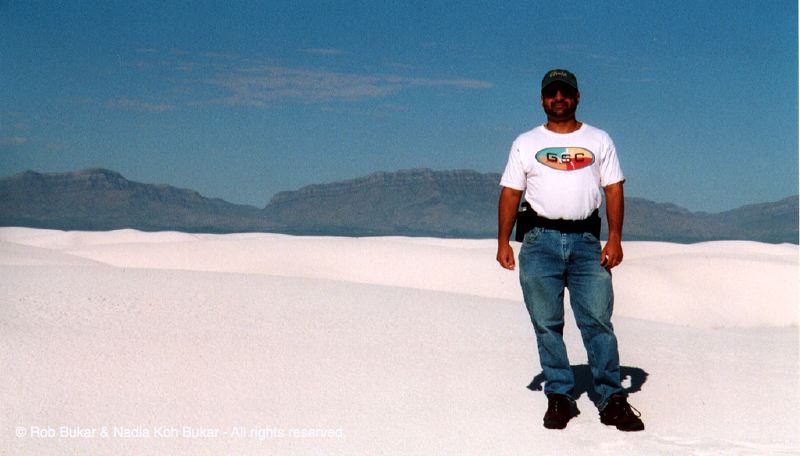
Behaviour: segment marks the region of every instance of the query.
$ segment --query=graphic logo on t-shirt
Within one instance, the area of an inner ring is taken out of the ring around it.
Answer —
[[[581,169],[589,166],[594,163],[595,158],[593,153],[587,149],[579,147],[554,147],[540,150],[536,155],[536,160],[540,163],[553,169],[564,171],[572,171]]]

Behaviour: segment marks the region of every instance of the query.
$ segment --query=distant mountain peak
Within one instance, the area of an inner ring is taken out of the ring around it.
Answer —
[[[311,184],[292,191],[283,191],[275,194],[269,202],[267,208],[274,207],[299,198],[309,198],[318,196],[326,198],[336,194],[347,194],[352,193],[357,189],[378,189],[384,192],[387,188],[406,187],[424,185],[436,185],[446,187],[452,184],[462,188],[464,184],[478,182],[478,185],[484,185],[488,182],[492,183],[493,189],[499,191],[499,183],[500,175],[495,173],[480,173],[476,171],[463,169],[438,171],[427,168],[413,168],[391,172],[383,171],[375,172],[365,176],[323,184]]]
[[[128,180],[120,173],[102,168],[91,168],[73,172],[59,173],[40,173],[29,171],[7,178],[0,179],[0,226],[25,226],[62,229],[97,230],[132,228],[147,230],[168,230],[218,232],[268,230],[274,227],[257,208],[229,203],[219,199],[205,198],[196,191],[164,185],[145,184]]]
[[[466,170],[437,171],[427,168],[406,169],[393,172],[376,172],[362,177],[323,184],[315,184],[276,194],[264,209],[228,203],[220,199],[206,198],[193,190],[128,181],[121,173],[102,168],[91,168],[75,172],[43,174],[31,171],[0,179],[0,226],[25,226],[64,229],[101,230],[124,228],[212,232],[273,231],[296,234],[355,235],[418,235],[442,237],[495,238],[497,228],[497,203],[500,175]],[[798,196],[775,202],[749,205],[719,214],[695,213],[676,205],[632,197],[626,198],[625,239],[685,242],[731,239],[798,243]]]

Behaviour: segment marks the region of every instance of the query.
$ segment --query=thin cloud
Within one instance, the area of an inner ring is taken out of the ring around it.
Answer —
[[[11,147],[20,146],[29,142],[29,138],[25,137],[17,136],[8,136],[6,137],[0,137],[0,147]]]
[[[329,56],[336,56],[345,55],[349,53],[339,49],[327,48],[303,48],[305,49],[300,49],[300,53],[301,52],[309,54]]]
[[[274,101],[326,102],[336,100],[354,101],[387,97],[414,86],[453,87],[464,89],[487,89],[493,86],[490,82],[468,79],[444,79],[414,78],[394,75],[342,73],[311,69],[304,69],[276,66],[261,66],[219,76],[205,80],[209,84],[230,93],[223,99],[225,103],[234,105],[261,106]]]
[[[409,82],[414,85],[425,86],[449,86],[467,89],[485,89],[492,88],[493,84],[485,81],[466,79],[437,79],[415,78],[409,78]]]
[[[135,100],[130,99],[126,97],[123,97],[106,101],[105,106],[108,109],[117,109],[136,112],[164,112],[176,109],[175,105],[163,103],[152,103]]]
[[[150,102],[133,99],[124,95],[105,103],[106,108],[142,112],[163,112],[176,109],[176,105],[195,106],[218,104],[237,106],[263,107],[275,103],[319,103],[386,99],[400,92],[426,87],[450,88],[465,90],[483,90],[493,87],[490,82],[465,78],[435,78],[404,76],[389,73],[334,71],[316,68],[307,68],[276,64],[265,58],[254,59],[221,52],[190,53],[179,49],[170,49],[139,61],[153,63],[152,69],[143,64],[135,65],[142,71],[151,72],[158,69],[161,78],[171,84],[166,102]],[[346,51],[330,48],[303,48],[301,52],[319,55],[343,55]],[[148,51],[140,52],[140,56],[149,55]]]
[[[555,47],[557,51],[562,52],[581,52],[589,48],[589,46],[584,44],[556,44]]]
[[[400,86],[373,76],[368,76],[293,68],[271,66],[251,69],[239,73],[224,75],[208,80],[209,84],[215,85],[229,92],[229,96],[224,99],[227,103],[235,105],[260,106],[272,101],[292,100],[306,102],[321,102],[339,99],[344,100],[384,97],[400,90]]]
[[[22,112],[12,111],[0,112],[0,150],[5,152],[29,143],[35,142],[35,138],[30,136],[29,130],[32,119],[26,114]]]
[[[231,53],[208,51],[210,52],[206,52],[200,53],[200,56],[208,58],[216,59],[235,60],[240,58],[238,55]]]
[[[193,72],[198,69],[203,67],[204,65],[200,63],[194,62],[178,62],[176,69],[183,72]]]

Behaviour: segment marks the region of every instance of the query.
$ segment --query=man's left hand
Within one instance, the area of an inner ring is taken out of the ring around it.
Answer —
[[[601,265],[608,270],[610,270],[614,267],[618,266],[623,260],[623,252],[621,242],[617,240],[610,240],[605,245],[601,253]]]

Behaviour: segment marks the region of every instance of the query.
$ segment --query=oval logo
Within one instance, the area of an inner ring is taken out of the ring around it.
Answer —
[[[587,149],[579,147],[556,147],[552,148],[546,148],[539,151],[535,157],[538,162],[553,169],[564,171],[572,171],[584,168],[593,164],[595,158],[593,153]]]

